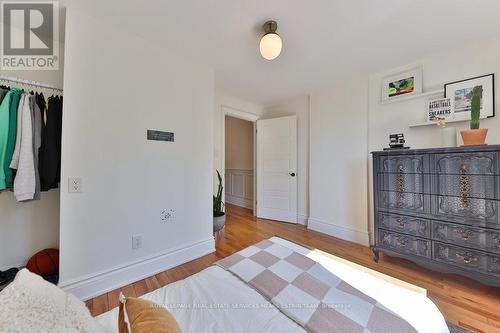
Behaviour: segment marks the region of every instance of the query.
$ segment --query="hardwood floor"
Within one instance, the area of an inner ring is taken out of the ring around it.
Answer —
[[[373,262],[370,248],[312,231],[303,226],[253,218],[250,210],[227,204],[227,218],[226,227],[217,238],[216,247],[216,252],[124,287],[85,302],[94,316],[112,309],[118,305],[118,297],[120,290],[127,296],[140,296],[175,281],[183,279],[208,267],[214,262],[259,241],[276,235],[329,253],[402,280],[426,289],[428,297],[433,300],[448,321],[466,328],[475,332],[491,333],[500,332],[500,288],[488,287],[466,278],[454,275],[438,273],[418,266],[407,260],[382,255],[379,264]]]

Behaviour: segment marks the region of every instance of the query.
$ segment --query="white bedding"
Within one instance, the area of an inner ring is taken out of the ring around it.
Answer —
[[[186,279],[173,283],[141,297],[167,307],[177,320],[184,333],[219,332],[256,332],[260,333],[275,332],[305,332],[302,328],[279,311],[258,293],[230,273],[219,267],[213,266]],[[424,294],[410,290],[347,264],[280,238],[273,237],[273,241],[303,254],[320,263],[327,269],[367,295],[373,298],[403,318],[421,333],[449,333],[444,318],[437,308]],[[97,316],[97,320],[111,331],[118,332],[117,325],[118,308]]]

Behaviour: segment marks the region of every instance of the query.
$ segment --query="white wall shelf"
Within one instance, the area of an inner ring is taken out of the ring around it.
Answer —
[[[420,127],[425,126],[437,126],[437,122],[421,122],[423,123],[418,123],[410,124],[409,127],[412,128]],[[471,120],[465,119],[467,120],[450,120],[444,121],[447,123],[445,124],[452,123],[467,122]]]
[[[394,103],[416,99],[425,97],[430,96],[435,96],[439,95],[443,96],[444,94],[444,89],[437,89],[439,90],[435,90],[421,93],[422,94],[417,94],[408,96],[404,96],[397,98],[391,99],[384,101],[380,102],[383,104],[389,104]]]

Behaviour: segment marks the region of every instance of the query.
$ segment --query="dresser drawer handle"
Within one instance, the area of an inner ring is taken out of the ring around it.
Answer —
[[[469,264],[473,262],[477,262],[478,260],[478,258],[474,257],[464,256],[457,253],[456,256],[458,259],[462,260],[465,264]]]
[[[405,226],[405,222],[401,219],[403,218],[397,218],[395,221],[395,222],[400,228],[404,228]]]
[[[461,238],[466,241],[467,241],[471,238],[472,234],[473,233],[469,230],[461,229],[455,229],[458,234],[460,234]]]
[[[397,238],[396,241],[398,245],[399,246],[403,246],[404,248],[407,244],[408,240],[404,239]]]

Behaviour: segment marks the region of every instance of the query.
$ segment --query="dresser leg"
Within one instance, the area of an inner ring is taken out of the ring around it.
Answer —
[[[375,246],[372,248],[373,254],[373,259],[377,264],[379,261],[379,251]]]

